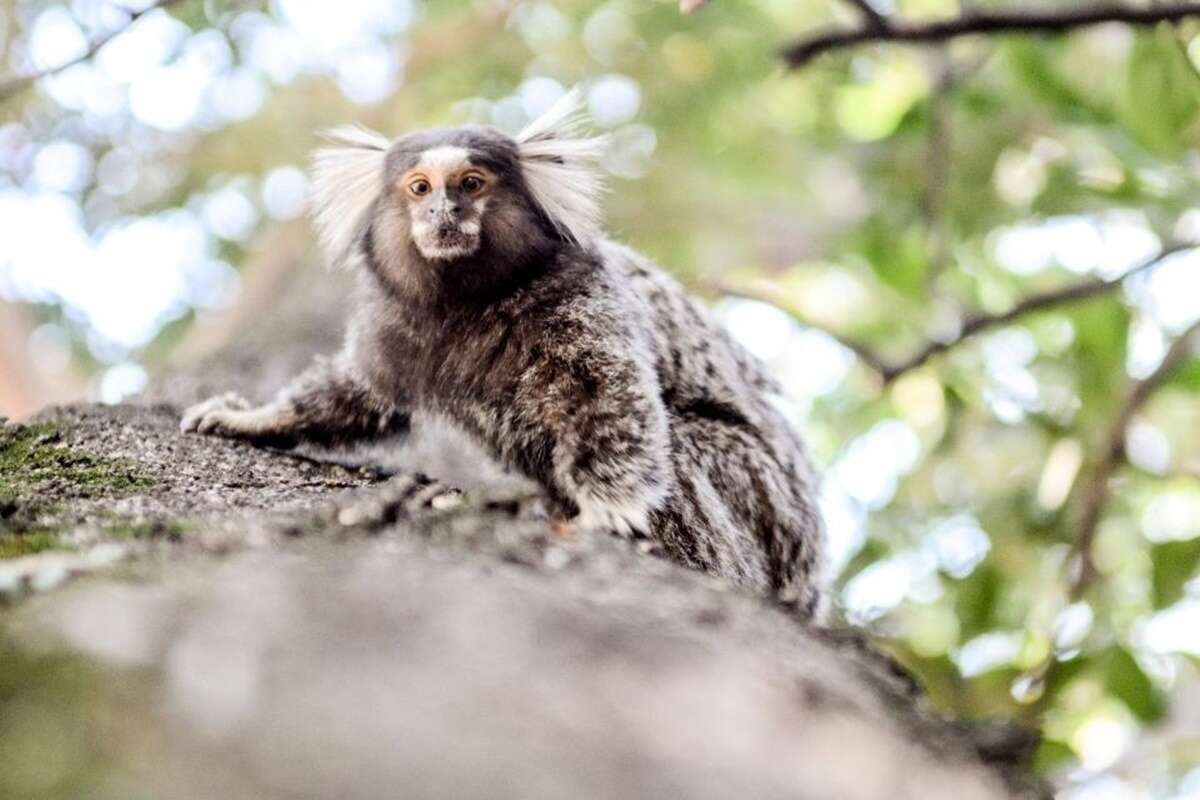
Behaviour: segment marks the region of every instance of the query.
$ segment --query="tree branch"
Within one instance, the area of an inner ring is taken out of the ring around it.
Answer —
[[[144,9],[138,10],[127,10],[127,19],[123,24],[93,40],[80,55],[62,64],[23,75],[9,76],[0,79],[0,102],[21,92],[43,78],[57,74],[90,59],[107,44],[130,28],[141,17],[154,10],[176,5],[181,0],[158,0]]]
[[[925,158],[925,177],[921,208],[927,229],[926,247],[929,264],[926,285],[932,287],[947,265],[951,246],[948,228],[946,201],[949,188],[952,139],[950,97],[958,80],[948,53],[939,50],[932,59],[931,68],[935,78],[928,108],[928,125]]]
[[[1097,463],[1086,483],[1079,490],[1082,494],[1082,510],[1077,533],[1067,560],[1068,576],[1067,606],[1081,601],[1098,576],[1094,558],[1094,546],[1100,523],[1109,499],[1109,485],[1114,474],[1125,461],[1125,439],[1132,420],[1155,392],[1193,353],[1194,340],[1200,332],[1199,320],[1177,337],[1160,364],[1150,375],[1131,384],[1125,399],[1104,439]],[[1061,662],[1056,645],[1052,647],[1038,663],[1025,671],[1013,687],[1021,686],[1020,694],[1028,694],[1035,708],[1043,708],[1047,700],[1045,688]]]
[[[986,331],[1012,323],[1033,313],[1091,298],[1118,288],[1127,278],[1155,268],[1171,255],[1198,247],[1200,243],[1176,243],[1164,247],[1158,254],[1111,280],[1093,279],[1082,281],[1060,288],[1028,296],[1006,311],[994,314],[971,314],[964,319],[957,334],[945,340],[930,340],[905,359],[893,363],[877,353],[869,345],[813,322],[771,293],[717,282],[706,286],[710,290],[723,295],[767,303],[783,310],[802,324],[822,331],[855,353],[862,362],[879,374],[886,385],[908,372],[923,365],[936,355],[943,353]]]
[[[1125,461],[1125,437],[1132,420],[1154,393],[1173,372],[1192,355],[1193,340],[1200,331],[1200,320],[1177,337],[1160,364],[1150,375],[1132,384],[1104,441],[1096,467],[1084,489],[1079,527],[1069,563],[1077,569],[1071,583],[1070,602],[1078,602],[1095,579],[1096,571],[1093,554],[1094,543],[1109,495],[1109,482],[1116,470]]]
[[[965,318],[957,335],[944,341],[930,341],[906,359],[881,371],[885,382],[890,382],[901,375],[924,364],[935,355],[942,353],[985,331],[1008,324],[1038,311],[1091,298],[1119,287],[1125,279],[1156,267],[1169,256],[1198,245],[1185,243],[1169,245],[1153,257],[1111,280],[1095,279],[1083,281],[1060,288],[1028,296],[1008,310],[997,314],[972,314]]]
[[[1058,33],[1109,22],[1118,22],[1136,26],[1149,26],[1200,15],[1200,2],[1177,2],[1143,7],[1113,5],[1028,11],[967,12],[953,18],[922,23],[902,23],[892,20],[881,26],[869,22],[862,27],[845,29],[835,28],[818,32],[796,42],[784,50],[782,56],[791,68],[799,68],[826,52],[872,43],[887,42],[914,44],[936,44],[971,35],[1001,35],[1015,33]]]

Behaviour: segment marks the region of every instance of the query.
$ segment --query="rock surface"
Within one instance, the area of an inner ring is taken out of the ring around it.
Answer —
[[[335,343],[338,313],[307,290],[206,363],[171,373],[142,405],[73,407],[46,412],[33,428],[7,429],[7,447],[20,438],[22,465],[0,479],[0,541],[25,542],[30,553],[0,562],[0,596],[9,600],[0,629],[0,797],[175,798],[638,798],[999,798],[1038,793],[1005,735],[981,757],[984,735],[931,714],[908,679],[852,636],[806,630],[772,605],[606,535],[554,533],[523,483],[506,477],[467,446],[438,434],[406,447],[334,455],[350,467],[177,433],[178,405],[230,387],[262,398],[316,350]],[[442,483],[408,473],[415,464],[440,478]]]

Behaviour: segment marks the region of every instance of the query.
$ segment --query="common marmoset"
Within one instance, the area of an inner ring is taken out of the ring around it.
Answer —
[[[425,130],[390,140],[358,127],[333,132],[337,147],[318,151],[313,162],[314,222],[329,258],[359,270],[359,294],[342,351],[317,363],[268,404],[255,408],[233,395],[218,396],[185,411],[182,429],[284,447],[304,442],[336,444],[405,432],[414,410],[441,415],[470,433],[503,463],[524,473],[543,487],[556,514],[577,526],[651,538],[677,561],[768,593],[810,618],[821,603],[822,532],[814,473],[800,440],[770,400],[778,387],[760,363],[738,345],[680,285],[642,255],[604,238],[600,231],[598,162],[604,141],[583,135],[580,94],[573,91],[514,138],[483,126]]]

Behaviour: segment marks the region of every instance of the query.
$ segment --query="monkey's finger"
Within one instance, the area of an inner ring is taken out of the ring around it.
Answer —
[[[204,416],[205,409],[195,406],[185,411],[180,423],[180,429],[184,432],[195,432]]]
[[[196,431],[201,434],[219,436],[230,438],[236,438],[250,434],[250,428],[244,419],[246,412],[226,409],[218,409],[206,413],[197,424]]]
[[[225,409],[232,410],[244,410],[250,408],[249,402],[235,392],[227,392],[193,405],[186,409],[180,423],[180,429],[185,432],[196,431],[206,415],[212,412]]]

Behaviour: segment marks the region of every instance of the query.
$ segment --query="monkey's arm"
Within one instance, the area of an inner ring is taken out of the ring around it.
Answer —
[[[597,339],[582,331],[578,336],[562,334],[559,345],[524,376],[520,405],[535,408],[535,421],[552,439],[552,477],[557,491],[574,502],[580,512],[574,522],[582,527],[604,529],[624,534],[649,531],[649,514],[663,505],[672,485],[667,417],[653,370],[628,342]]]
[[[330,360],[320,359],[269,403],[255,408],[234,393],[217,396],[186,409],[181,422],[181,430],[247,440],[262,445],[288,448],[307,442],[324,445],[334,445],[405,432],[409,425],[409,413],[377,395],[357,374],[346,356]]]

